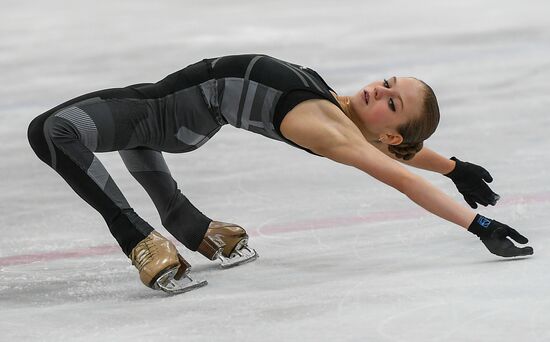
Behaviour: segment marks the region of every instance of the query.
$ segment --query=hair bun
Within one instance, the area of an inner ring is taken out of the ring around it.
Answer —
[[[421,150],[423,146],[423,141],[418,143],[404,143],[397,145],[388,145],[388,150],[392,153],[398,158],[406,160],[409,160],[413,158],[417,152]]]

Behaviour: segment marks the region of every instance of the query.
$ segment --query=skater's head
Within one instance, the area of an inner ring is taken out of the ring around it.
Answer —
[[[350,98],[350,110],[353,111],[364,131],[367,131],[369,135],[381,143],[387,144],[390,151],[398,157],[407,160],[412,158],[422,147],[423,141],[433,134],[438,125],[440,116],[437,99],[432,89],[424,82],[412,77],[393,77],[368,84]]]

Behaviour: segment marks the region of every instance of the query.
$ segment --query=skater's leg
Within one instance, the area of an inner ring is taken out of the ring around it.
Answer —
[[[172,177],[170,171],[160,151],[144,148],[138,148],[134,149],[118,151],[129,171],[132,175],[145,189],[154,203],[159,213],[163,226],[177,239],[189,249],[196,251],[204,236],[209,225],[212,220],[206,216],[193,205],[181,192],[178,188],[176,181]]]
[[[191,280],[187,275],[191,267],[177,252],[176,248],[167,240],[154,231],[152,227],[134,212],[112,179],[94,153],[130,149],[144,146],[158,151],[185,152],[198,148],[218,131],[224,120],[214,120],[212,113],[220,114],[206,101],[200,84],[210,78],[206,63],[196,63],[154,84],[139,84],[121,88],[104,90],[81,96],[56,107],[34,119],[28,127],[28,138],[31,146],[40,159],[61,175],[80,197],[101,213],[124,252],[139,270],[141,279],[146,285],[173,293],[184,291],[206,284],[205,282],[192,282],[185,284],[177,284],[172,281],[184,277]],[[188,120],[194,123],[195,131],[189,129]],[[194,113],[190,118],[186,118],[187,113]]]
[[[122,194],[113,180],[93,152],[101,149],[102,151],[115,150],[125,147],[128,137],[132,135],[129,124],[120,124],[121,118],[114,119],[112,110],[101,101],[97,100],[98,96],[113,98],[134,96],[133,90],[113,89],[93,93],[68,102],[49,111],[35,118],[29,126],[28,133],[29,142],[39,158],[60,174],[77,194],[99,212],[103,217],[125,254],[129,255],[134,246],[151,233],[153,228],[136,214]],[[93,104],[86,102],[88,98],[96,99]]]

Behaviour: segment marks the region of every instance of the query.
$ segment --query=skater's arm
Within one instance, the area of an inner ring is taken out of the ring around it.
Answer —
[[[463,195],[466,202],[473,208],[477,208],[478,203],[484,206],[496,204],[500,197],[491,189],[487,183],[491,183],[493,179],[487,170],[480,166],[469,162],[463,162],[454,157],[449,159],[424,146],[412,159],[408,160],[397,158],[394,154],[390,152],[386,144],[375,143],[374,146],[393,159],[414,167],[436,172],[440,173],[450,178],[457,187],[458,191]]]
[[[284,119],[281,125],[281,130],[286,137],[299,145],[307,148],[320,155],[341,163],[355,167],[400,191],[416,203],[431,212],[447,220],[467,228],[475,216],[474,212],[460,205],[421,177],[412,173],[404,167],[387,156],[369,143],[352,121],[342,117],[338,112],[324,111],[313,104],[301,104],[296,107],[300,111],[299,116],[295,115]]]
[[[368,143],[357,127],[351,121],[344,118],[338,113],[316,113],[315,106],[304,105],[300,113],[300,119],[295,116],[289,120],[284,119],[281,125],[281,132],[289,139],[300,145],[337,162],[355,167],[398,190],[422,207],[436,215],[460,226],[479,237],[488,250],[493,254],[505,257],[510,257],[534,254],[530,246],[520,248],[516,247],[508,237],[521,244],[528,243],[527,239],[512,228],[495,220],[488,219],[459,204],[421,177],[412,173],[400,164],[389,158],[383,153]]]
[[[363,140],[359,139],[355,140],[346,136],[341,138],[341,143],[332,147],[315,151],[319,154],[341,163],[356,167],[383,182],[397,189],[419,205],[436,215],[463,227],[480,238],[485,247],[493,254],[504,257],[511,257],[532,255],[534,252],[532,246],[517,247],[510,239],[522,244],[528,243],[528,239],[510,226],[477,214],[467,208],[460,205],[451,198],[419,176],[411,173],[401,165],[392,160]]]
[[[340,138],[340,143],[315,150],[315,152],[337,162],[355,167],[403,193],[413,201],[425,209],[440,217],[467,229],[477,214],[473,211],[457,203],[450,197],[418,175],[412,173],[398,163],[388,157],[360,137],[353,138],[348,135]]]
[[[388,150],[388,145],[380,143],[376,143],[375,147],[376,147],[385,154],[393,159],[410,166],[442,174],[447,174],[454,170],[456,164],[454,160],[449,159],[424,146],[412,159],[406,160],[399,158]]]

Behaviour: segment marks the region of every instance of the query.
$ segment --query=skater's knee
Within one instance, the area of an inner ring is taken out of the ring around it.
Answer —
[[[44,126],[45,134],[56,145],[61,144],[77,142],[83,145],[92,152],[96,151],[98,143],[98,131],[96,125],[88,113],[78,107],[70,106],[57,112],[53,115],[46,119]]]
[[[39,122],[39,117],[35,117],[30,123],[28,127],[27,134],[28,141],[32,148],[36,151],[36,147],[38,142],[39,142],[39,138],[38,134],[42,131],[41,127],[43,127],[43,123]]]
[[[46,140],[44,128],[45,122],[48,117],[41,115],[34,118],[29,124],[27,132],[27,136],[30,146],[40,159],[49,164],[50,162],[50,155]]]
[[[55,115],[52,115],[45,120],[44,127],[44,133],[46,137],[50,139],[54,142],[59,139],[78,139],[79,137],[78,133],[73,125],[66,120],[59,117]]]
[[[39,158],[47,164],[51,164],[51,156],[53,145],[57,145],[58,139],[73,140],[79,139],[79,135],[71,124],[66,121],[54,115],[45,115],[43,114],[33,119],[28,126],[27,135],[30,146]]]

